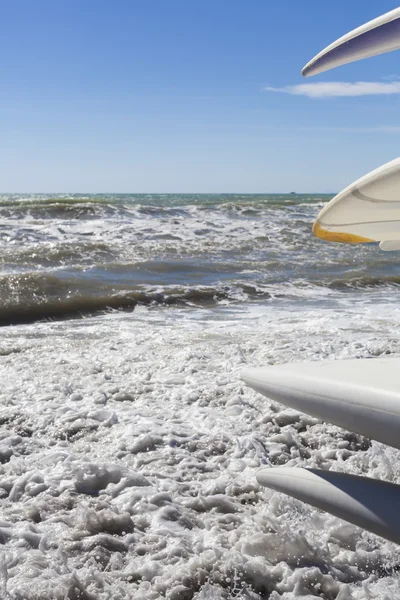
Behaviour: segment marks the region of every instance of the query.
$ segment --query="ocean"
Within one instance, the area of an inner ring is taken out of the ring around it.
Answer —
[[[2,262],[0,281],[0,598],[15,600],[198,600],[324,598],[331,600],[391,599],[398,598],[399,547],[295,500],[258,486],[254,474],[264,465],[309,466],[371,476],[400,483],[400,452],[269,401],[243,385],[239,375],[243,367],[315,360],[400,355],[400,271],[397,253],[383,253],[376,244],[353,246],[326,243],[311,236],[315,216],[332,195],[274,195],[121,195],[1,194],[0,199],[0,239]]]

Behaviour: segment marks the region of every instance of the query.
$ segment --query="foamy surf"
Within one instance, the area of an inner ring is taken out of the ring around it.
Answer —
[[[2,586],[11,599],[106,598],[290,598],[314,593],[316,585],[322,597],[378,598],[396,588],[399,552],[396,546],[302,504],[258,487],[255,474],[261,465],[304,465],[369,475],[391,481],[399,481],[399,453],[264,399],[244,387],[238,376],[244,365],[351,356],[371,356],[400,352],[400,311],[379,303],[373,312],[334,308],[285,310],[262,306],[210,309],[150,309],[142,306],[132,313],[114,313],[80,321],[41,323],[4,329],[1,344],[1,472],[3,561]]]
[[[294,500],[259,487],[255,476],[263,465],[309,466],[399,482],[399,452],[266,400],[245,387],[239,378],[243,367],[312,360],[400,355],[400,320],[396,266],[373,248],[357,248],[358,254],[311,239],[308,231],[315,209],[312,199],[259,205],[257,198],[239,210],[234,200],[170,201],[172,211],[186,211],[182,222],[176,212],[168,216],[168,199],[147,198],[146,203],[107,201],[113,216],[84,219],[34,218],[22,210],[13,223],[3,214],[1,232],[8,265],[1,282],[14,282],[14,300],[33,304],[40,298],[49,303],[96,293],[108,302],[113,293],[144,294],[132,307],[96,307],[81,315],[87,318],[49,321],[45,310],[34,322],[2,328],[0,343],[0,395],[1,595],[12,600],[188,599],[269,598],[279,600],[316,595],[334,600],[397,597],[399,547]],[[296,212],[296,220],[288,227],[288,210]],[[46,277],[53,281],[53,288],[45,288]],[[168,271],[167,260],[177,268]]]

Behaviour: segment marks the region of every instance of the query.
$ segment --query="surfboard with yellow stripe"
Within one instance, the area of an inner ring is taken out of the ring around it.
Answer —
[[[397,249],[396,241],[400,243],[400,158],[397,158],[362,177],[350,185],[337,195],[322,209],[313,225],[313,233],[319,238],[334,242],[355,243],[380,242],[380,247],[384,250]]]

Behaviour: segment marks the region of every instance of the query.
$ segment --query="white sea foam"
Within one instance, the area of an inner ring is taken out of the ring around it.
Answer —
[[[272,600],[319,597],[340,600],[397,598],[400,551],[396,546],[292,499],[259,487],[254,476],[261,465],[305,465],[367,475],[400,482],[399,452],[280,406],[245,388],[238,375],[244,366],[308,360],[400,354],[400,309],[380,291],[361,306],[354,295],[343,298],[333,294],[331,302],[319,307],[306,299],[296,306],[280,302],[213,309],[151,309],[139,306],[132,314],[116,313],[83,320],[3,328],[0,346],[0,451],[1,541],[0,597],[15,600],[106,600],[147,599],[194,600],[268,597]]]

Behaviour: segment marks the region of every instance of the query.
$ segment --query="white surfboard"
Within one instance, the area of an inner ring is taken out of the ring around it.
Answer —
[[[260,470],[257,475],[258,482],[262,485],[287,494],[348,521],[396,543],[400,543],[400,486],[368,478],[329,471],[310,470],[301,468],[265,468]]]
[[[379,242],[382,250],[398,250],[400,246],[400,158],[396,158],[362,177],[347,187],[331,200],[319,213],[313,225],[313,232],[317,237],[330,241],[353,243]]]
[[[303,76],[308,76],[317,74],[344,64],[395,50],[400,49],[400,8],[397,8],[357,28],[346,34],[328,46],[318,54],[303,68],[302,72]]]
[[[290,364],[246,369],[240,374],[247,385],[271,399],[293,408],[367,437],[400,449],[400,358],[359,359]]]

